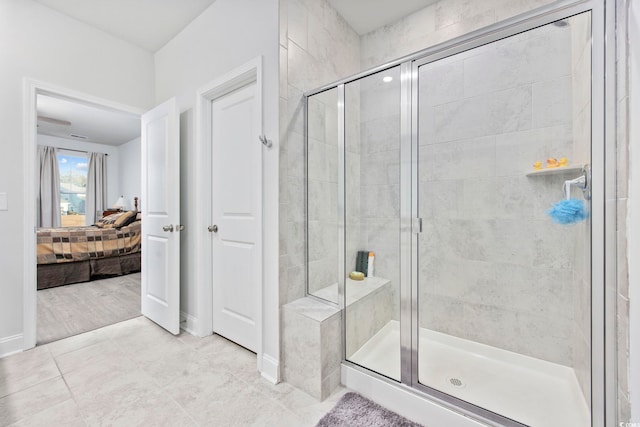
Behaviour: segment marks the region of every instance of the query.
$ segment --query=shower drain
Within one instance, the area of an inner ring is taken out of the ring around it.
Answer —
[[[455,377],[448,377],[447,380],[449,384],[457,388],[461,388],[465,387],[465,383],[460,379]]]

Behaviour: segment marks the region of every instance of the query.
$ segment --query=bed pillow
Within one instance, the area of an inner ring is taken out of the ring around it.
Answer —
[[[132,211],[123,212],[115,221],[113,227],[118,229],[128,225],[135,221],[136,220],[137,212],[136,210],[130,210]]]
[[[102,218],[94,225],[99,228],[120,228],[134,221],[136,216],[136,211],[128,211],[126,212],[121,212],[113,214],[107,216]]]
[[[103,217],[97,221],[94,225],[95,226],[99,228],[113,228],[113,225],[115,222],[124,212],[120,213],[116,213]]]

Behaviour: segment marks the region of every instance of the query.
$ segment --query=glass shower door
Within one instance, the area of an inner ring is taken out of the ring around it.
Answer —
[[[338,208],[339,180],[339,159],[340,153],[338,127],[338,95],[336,87],[310,96],[307,102],[307,118],[306,135],[307,139],[306,156],[306,183],[307,205],[306,213],[307,251],[307,294],[338,304],[338,285],[340,246],[338,234],[339,220]],[[295,219],[303,214],[301,205],[289,214]]]
[[[418,81],[413,96],[417,99],[418,193],[418,210],[423,222],[423,232],[417,235],[418,381],[423,385],[527,425],[590,425],[590,327],[591,323],[590,220],[576,215],[566,224],[555,223],[547,212],[555,203],[571,198],[588,215],[589,201],[582,184],[583,166],[591,163],[591,22],[587,12],[430,63],[415,63]]]
[[[400,323],[400,149],[400,67],[394,67],[344,85],[345,101],[344,107],[345,129],[345,270],[347,274],[345,285],[345,327],[346,359],[397,381],[401,380]]]

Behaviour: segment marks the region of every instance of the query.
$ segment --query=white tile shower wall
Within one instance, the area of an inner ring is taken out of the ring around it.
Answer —
[[[534,161],[554,157],[574,157],[572,141],[572,89],[569,27],[547,26],[449,58],[443,64],[425,65],[420,72],[419,148],[420,210],[426,219],[424,232],[419,241],[420,326],[572,367],[572,336],[574,317],[571,307],[576,295],[573,279],[575,228],[562,228],[551,223],[543,212],[562,196],[562,177],[525,177]],[[448,85],[462,90],[444,91],[436,83],[444,79]]]
[[[304,284],[296,282],[302,277],[301,267],[304,261],[304,230],[295,214],[304,213],[304,194],[300,179],[304,171],[302,137],[303,132],[301,96],[302,92],[352,74],[371,66],[461,35],[478,28],[550,2],[552,0],[496,0],[480,2],[471,2],[464,0],[440,1],[395,23],[363,36],[359,37],[325,0],[280,0],[280,33],[281,119],[281,196],[280,217],[281,233],[281,302],[286,303],[304,295]]]
[[[468,33],[494,23],[547,4],[554,0],[490,0],[480,1],[458,0],[440,0],[431,5],[399,20],[361,36],[361,68],[365,69],[373,67]]]
[[[280,104],[281,108],[280,139],[280,306],[305,297],[305,215],[305,152],[302,93],[359,71],[359,37],[325,0],[280,0]],[[299,354],[312,353],[319,348],[338,356],[325,359],[327,363],[312,371],[303,366],[298,370],[290,355],[283,354],[285,380],[299,383],[312,384],[321,391],[317,394],[320,399],[339,384],[339,368],[341,357],[341,323],[339,319],[324,326],[326,330],[321,334],[316,334],[312,342],[304,338],[308,331],[288,322],[285,315],[281,326],[282,348],[292,341]],[[325,235],[335,233],[327,229],[330,223],[329,214],[333,196],[337,201],[337,186],[328,180],[316,179],[308,183],[315,186],[321,197],[309,200],[309,213],[318,217],[326,215],[324,224],[318,220],[314,239],[322,243],[311,243],[311,248],[318,256],[321,248],[334,245],[334,238]],[[335,269],[327,268],[328,264],[338,265],[327,256],[324,261],[309,265],[309,276],[315,281],[319,278],[328,285],[335,282]],[[326,151],[334,149],[333,143],[319,143],[317,138],[311,147],[325,154],[322,164],[329,165]],[[309,171],[321,178],[322,171],[317,168]],[[329,120],[329,130],[336,125]],[[325,117],[333,115],[325,110]],[[322,138],[321,132],[315,136]],[[332,196],[332,187],[336,190]]]
[[[304,172],[305,156],[302,93],[359,71],[359,37],[325,0],[286,0],[281,3],[281,22],[287,23],[281,32],[281,70],[281,95],[281,105],[286,105],[281,125],[283,138],[281,142],[281,194],[287,195],[280,205],[282,233],[281,248],[281,299],[281,305],[304,296],[305,229],[304,225],[305,215]],[[325,130],[334,131],[336,124],[330,117],[337,117],[333,111],[325,109],[323,115],[321,105],[316,104],[310,111],[310,117],[314,119],[317,131],[310,143],[308,155],[317,160],[310,162],[310,174],[315,174],[309,182],[310,191],[314,191],[315,197],[309,197],[309,214],[313,216],[309,233],[311,256],[309,266],[310,286],[315,287],[327,286],[337,281],[337,233],[330,230],[330,224],[335,224],[337,196],[336,184],[329,181],[324,166],[337,169],[337,157],[331,153],[336,149],[335,140],[327,142]],[[323,252],[335,255],[323,257]]]
[[[308,105],[308,123],[307,127],[308,137],[307,156],[308,210],[308,245],[309,293],[313,294],[317,291],[338,282],[338,277],[338,208],[338,140],[337,117],[337,90],[333,89],[310,97]]]
[[[404,54],[413,52],[547,3],[552,0],[497,0],[478,2],[470,2],[466,0],[440,1],[397,22],[360,37],[353,31],[342,17],[324,0],[280,0],[280,25],[281,133],[282,137],[280,154],[281,200],[280,212],[281,238],[280,244],[281,266],[281,303],[289,302],[304,295],[304,284],[296,282],[303,276],[300,271],[304,261],[304,228],[300,226],[304,216],[304,195],[302,182],[304,167],[302,100],[302,92],[358,72],[373,65],[397,58]],[[359,200],[351,199],[352,213],[359,210]],[[360,133],[359,127],[346,132]],[[359,107],[352,102],[353,109],[358,111]],[[346,138],[354,141],[359,138]]]

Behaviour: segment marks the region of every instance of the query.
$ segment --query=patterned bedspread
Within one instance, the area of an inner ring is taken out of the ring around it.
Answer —
[[[66,228],[43,228],[37,230],[37,264],[50,264],[81,261],[102,258],[114,257],[124,254],[139,252],[141,247],[141,222],[137,221],[127,226],[123,227],[119,230],[114,228],[102,229],[93,226]]]

